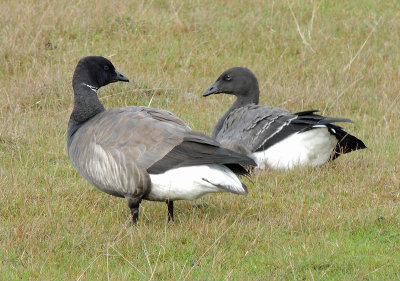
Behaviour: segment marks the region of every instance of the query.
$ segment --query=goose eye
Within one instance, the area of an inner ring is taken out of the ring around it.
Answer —
[[[104,68],[105,71],[108,71],[109,70],[109,66],[107,65],[105,65]]]
[[[232,80],[231,79],[231,77],[228,73],[227,75],[225,75],[224,79],[228,81]]]

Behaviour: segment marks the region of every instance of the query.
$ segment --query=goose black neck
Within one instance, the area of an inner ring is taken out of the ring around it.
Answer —
[[[250,104],[254,104],[257,105],[259,101],[259,91],[258,84],[256,84],[254,88],[249,91],[244,95],[237,96],[237,99],[229,109],[220,119],[217,123],[213,130],[212,137],[213,138],[215,139],[222,128],[225,121],[232,111]]]
[[[69,120],[67,137],[68,139],[68,148],[71,142],[73,134],[88,120],[101,112],[105,111],[104,107],[101,103],[98,97],[97,92],[97,88],[87,83],[80,81],[76,81],[75,78],[73,82],[74,96],[74,107]]]

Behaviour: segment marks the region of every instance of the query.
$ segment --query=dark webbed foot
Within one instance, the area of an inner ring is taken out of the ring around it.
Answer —
[[[173,221],[174,221],[173,210],[173,201],[167,200],[166,202],[168,206],[168,222]]]

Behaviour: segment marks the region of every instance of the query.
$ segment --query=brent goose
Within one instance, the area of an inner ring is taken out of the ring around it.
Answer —
[[[173,200],[187,199],[192,200],[210,193],[227,191],[238,194],[247,194],[247,187],[235,176],[246,174],[246,170],[242,165],[257,165],[251,158],[221,147],[219,143],[206,135],[192,130],[181,120],[168,111],[139,106],[131,106],[106,110],[101,103],[97,94],[99,88],[113,82],[121,81],[128,82],[128,78],[119,73],[110,61],[103,57],[91,56],[80,60],[73,75],[74,106],[68,125],[67,141],[69,157],[73,165],[85,179],[100,190],[112,195],[125,198],[131,211],[133,222],[137,223],[139,212],[139,205],[142,199],[168,202],[168,220],[173,220]]]
[[[297,166],[319,166],[344,154],[354,150],[366,148],[362,141],[344,131],[341,127],[331,124],[337,122],[353,122],[349,119],[324,117],[315,113],[320,110],[310,110],[291,114],[287,109],[258,105],[260,92],[257,78],[249,69],[242,67],[234,67],[223,72],[215,82],[204,92],[203,96],[222,93],[234,95],[238,98],[213,129],[212,137],[225,147],[242,153],[246,153],[254,159],[261,170],[267,167],[279,169],[291,169]]]

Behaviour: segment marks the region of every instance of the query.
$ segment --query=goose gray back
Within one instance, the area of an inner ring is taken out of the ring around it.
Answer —
[[[229,109],[216,124],[213,130],[212,137],[225,147],[240,152],[246,151],[256,162],[260,169],[267,167],[281,169],[291,169],[298,166],[318,166],[335,159],[342,154],[350,152],[354,150],[366,148],[365,144],[357,138],[349,134],[339,126],[332,123],[339,122],[353,122],[345,118],[336,118],[326,117],[316,114],[319,110],[310,110],[296,113],[292,113],[285,109],[276,107],[258,105],[260,92],[257,78],[249,69],[242,67],[234,67],[223,72],[215,82],[204,92],[203,96],[224,93],[234,95],[238,98]]]
[[[168,220],[173,219],[173,200],[193,200],[210,193],[227,191],[237,194],[247,194],[247,187],[236,177],[247,173],[243,165],[255,165],[254,161],[249,157],[221,147],[219,143],[206,135],[192,130],[181,120],[168,111],[140,106],[130,106],[106,110],[98,99],[97,91],[100,87],[116,81],[129,81],[126,77],[119,73],[109,61],[100,57],[86,57],[79,62],[73,78],[74,98],[74,107],[68,127],[68,152],[71,162],[81,175],[97,188],[111,195],[125,198],[131,211],[133,222],[137,222],[139,214],[139,205],[142,200],[163,201],[168,203]]]

